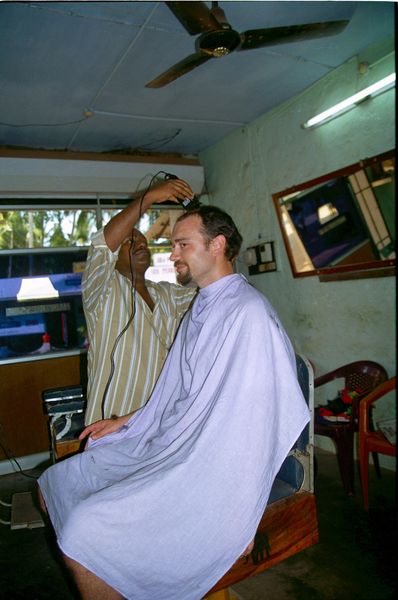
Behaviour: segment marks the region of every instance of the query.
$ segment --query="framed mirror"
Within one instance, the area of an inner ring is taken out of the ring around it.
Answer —
[[[395,150],[391,151],[362,161],[274,194],[273,199],[292,271],[294,277],[319,275],[321,281],[395,275]]]

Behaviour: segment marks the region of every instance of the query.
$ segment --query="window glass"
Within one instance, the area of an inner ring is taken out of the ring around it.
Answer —
[[[81,279],[92,235],[124,207],[69,206],[62,208],[0,208],[0,360],[86,348],[88,343],[81,294]],[[174,266],[169,260],[171,249],[171,229],[182,210],[174,207],[156,207],[147,211],[136,226],[147,237],[152,259],[145,276],[152,281],[176,281]]]
[[[7,250],[26,248],[67,247],[85,246],[89,245],[91,235],[96,231],[96,211],[85,209],[57,209],[53,210],[36,209],[32,210],[0,210],[0,249]]]

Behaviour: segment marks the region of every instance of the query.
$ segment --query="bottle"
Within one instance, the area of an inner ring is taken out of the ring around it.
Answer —
[[[51,338],[50,336],[47,332],[43,334],[42,339],[42,344],[38,350],[36,351],[39,353],[45,353],[51,351]]]

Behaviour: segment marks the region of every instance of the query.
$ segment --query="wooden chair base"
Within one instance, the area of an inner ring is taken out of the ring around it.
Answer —
[[[220,590],[209,595],[204,598],[203,600],[237,600],[236,596],[227,588],[227,589]]]
[[[228,587],[248,577],[259,573],[271,567],[298,552],[317,543],[319,539],[316,510],[316,503],[314,494],[307,492],[300,492],[270,504],[266,509],[257,531],[256,538],[261,534],[267,543],[262,550],[256,550],[256,542],[252,553],[249,557],[240,558],[210,591],[205,600],[228,600],[229,596],[212,596],[219,591],[228,591]]]
[[[82,449],[83,442],[77,439],[71,439],[73,440],[57,441],[53,442],[53,454],[54,462],[69,457],[78,452]]]

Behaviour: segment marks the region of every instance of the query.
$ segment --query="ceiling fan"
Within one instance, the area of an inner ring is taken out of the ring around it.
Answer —
[[[244,51],[274,45],[301,41],[339,34],[350,21],[344,20],[295,25],[280,27],[248,30],[240,34],[232,28],[227,19],[223,10],[219,7],[218,2],[212,2],[211,10],[203,1],[173,1],[165,3],[191,36],[200,34],[195,43],[196,52],[177,63],[148,83],[144,87],[153,88],[158,88],[166,85],[204,63],[210,59],[222,57],[234,51]]]

